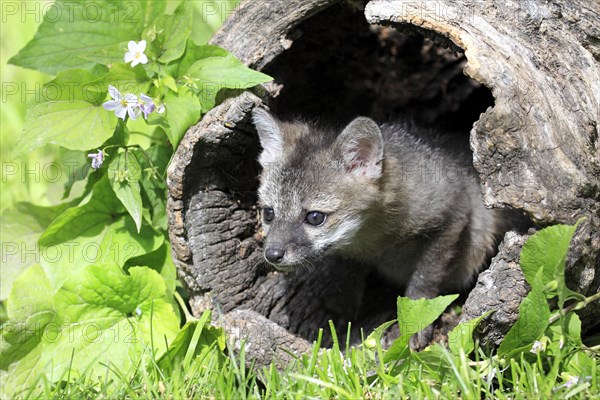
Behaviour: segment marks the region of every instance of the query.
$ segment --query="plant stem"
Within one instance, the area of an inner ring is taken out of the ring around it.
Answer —
[[[600,292],[586,298],[585,300],[573,303],[563,309],[562,311],[551,316],[549,320],[549,324],[556,322],[560,317],[560,316],[572,311],[576,311],[585,307],[589,304],[595,301],[600,300]]]
[[[173,295],[177,301],[183,311],[186,318],[186,322],[197,320],[194,316],[190,314],[185,303],[185,302],[181,296],[177,291],[174,291]]]

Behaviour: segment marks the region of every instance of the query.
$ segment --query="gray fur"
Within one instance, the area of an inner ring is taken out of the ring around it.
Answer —
[[[262,221],[266,236],[264,249],[276,246],[286,253],[275,267],[282,270],[312,265],[323,256],[334,253],[354,259],[377,268],[381,274],[405,289],[405,295],[414,298],[431,298],[441,294],[458,292],[471,282],[493,252],[506,227],[502,223],[502,211],[486,209],[482,202],[479,183],[468,154],[456,151],[433,132],[423,130],[406,123],[379,126],[368,118],[358,117],[340,133],[321,129],[306,123],[278,121],[263,110],[255,110],[254,122],[269,121],[274,125],[256,124],[263,147],[262,160],[268,159],[260,178],[259,197],[260,206],[273,208],[275,217],[272,222]],[[320,226],[311,226],[303,220],[309,210],[326,213],[326,221]],[[413,348],[423,348],[431,338],[432,328],[428,327],[411,341]],[[283,148],[271,149],[272,143],[283,143]],[[281,135],[273,139],[272,134]]]

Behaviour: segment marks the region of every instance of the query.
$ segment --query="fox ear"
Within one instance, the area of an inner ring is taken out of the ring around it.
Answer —
[[[264,167],[278,160],[281,156],[283,152],[283,136],[278,121],[267,111],[261,108],[254,108],[252,112],[252,119],[258,133],[263,150],[259,157],[259,163]]]
[[[380,128],[372,119],[364,117],[358,117],[348,124],[336,140],[336,147],[348,172],[356,176],[365,176],[372,179],[378,179],[382,174],[382,167],[381,163],[384,148],[382,134]]]

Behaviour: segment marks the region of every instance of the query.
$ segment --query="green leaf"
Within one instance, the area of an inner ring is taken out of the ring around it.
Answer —
[[[467,356],[469,354],[475,349],[475,343],[473,339],[473,334],[475,329],[480,322],[492,312],[490,311],[478,317],[471,320],[460,323],[448,333],[448,345],[453,354],[459,355],[460,353],[461,348]]]
[[[445,377],[452,374],[452,364],[448,361],[452,360],[453,364],[458,364],[457,356],[453,356],[446,348],[438,344],[429,347],[420,352],[415,352],[411,353],[409,358],[406,362],[407,364],[416,365],[422,370],[424,376],[437,382],[444,382]],[[464,393],[464,398],[473,398],[468,393]]]
[[[576,293],[568,289],[566,285],[564,276],[565,262],[567,255],[570,242],[578,224],[573,226],[559,225],[548,227],[538,232],[527,240],[523,247],[520,257],[520,264],[527,281],[532,286],[537,283],[535,279],[539,271],[543,272],[539,284],[545,286],[555,281],[559,296],[559,307],[562,308],[567,297]]]
[[[85,50],[78,56],[84,60],[85,60],[107,66],[124,61],[124,56],[128,49],[128,41],[124,41],[119,43],[109,44],[102,47],[87,51]],[[136,39],[135,41],[140,41]]]
[[[65,204],[49,207],[43,207],[28,203],[17,203],[14,209],[8,209],[4,211],[0,220],[0,240],[2,248],[2,256],[0,288],[0,301],[6,300],[10,291],[13,281],[30,266],[38,262],[40,255],[37,248],[37,241],[41,234],[51,223],[54,219],[69,207],[73,205],[73,201]]]
[[[540,270],[533,282],[532,288],[529,294],[523,299],[519,308],[519,316],[515,324],[505,336],[498,349],[498,354],[501,356],[506,355],[511,358],[517,354],[531,349],[535,341],[541,338],[549,324],[550,309],[543,289],[542,280],[542,270]]]
[[[238,89],[245,89],[273,80],[267,75],[249,68],[238,60],[232,54],[225,57],[210,57],[199,60],[190,66],[184,75],[194,80],[194,86],[199,92],[203,114],[214,107],[217,94],[219,90],[223,88]]]
[[[232,57],[232,54],[226,50],[216,45],[209,45],[197,46],[192,40],[188,40],[187,46],[184,55],[179,64],[177,72],[177,77],[182,77],[186,74],[188,70],[196,61],[210,57]]]
[[[219,354],[219,363],[226,361],[223,352],[225,348],[225,336],[223,330],[210,325],[210,312],[206,311],[199,320],[186,322],[186,323],[173,341],[168,350],[158,362],[160,368],[171,372],[178,366],[185,369],[189,367],[192,359],[198,357],[205,357],[215,346],[222,350],[216,354]]]
[[[59,146],[59,156],[62,163],[68,166],[67,171],[68,180],[64,184],[64,190],[62,199],[64,200],[70,197],[74,186],[79,182],[87,179],[91,170],[91,163],[87,153],[79,151],[71,150]],[[77,195],[82,192],[77,191]]]
[[[40,262],[54,287],[58,288],[69,276],[87,265],[111,262],[123,267],[127,260],[158,249],[164,241],[164,236],[143,221],[139,234],[133,220],[126,213],[123,206],[111,188],[107,177],[103,176],[94,186],[91,197],[80,206],[69,208],[53,221],[39,239],[39,243],[41,255]]]
[[[171,305],[167,300],[163,280],[156,272],[146,268],[130,268],[130,275],[125,275],[117,264],[92,265],[73,274],[53,298],[48,290],[39,293],[28,287],[15,287],[16,292],[10,294],[17,298],[28,295],[35,297],[38,302],[53,305],[56,316],[54,322],[36,331],[38,341],[34,347],[10,363],[3,385],[4,396],[13,397],[37,382],[42,376],[50,382],[56,382],[68,374],[75,378],[85,372],[87,378],[94,380],[119,379],[116,371],[125,372],[144,367],[156,357],[160,357],[166,350],[166,345],[174,339],[178,331],[179,322]],[[11,343],[2,347],[2,354],[14,354],[14,347],[20,343]],[[27,318],[29,310],[23,310],[20,319]]]
[[[111,120],[110,113],[100,106],[96,106],[83,100],[69,101],[46,102],[35,105],[27,111],[23,132],[14,149],[15,156],[23,154],[46,144],[53,144],[62,146],[70,149],[83,151],[92,148],[96,148],[113,135],[115,122]]]
[[[132,125],[137,121],[131,120],[125,121],[118,119],[116,128],[112,136],[99,147],[102,149],[109,147],[116,147],[115,153],[120,148],[128,146],[131,135],[127,125]],[[111,150],[105,151],[105,158],[110,158],[112,154]]]
[[[166,74],[162,76],[160,81],[163,86],[167,88],[176,93],[177,93],[179,89],[178,88],[175,79],[170,75]]]
[[[171,247],[168,241],[164,241],[164,243],[156,250],[127,260],[126,265],[126,269],[127,269],[133,266],[146,266],[158,272],[164,279],[167,294],[173,294],[176,288],[177,282],[177,272],[171,256]]]
[[[106,96],[107,90],[99,94],[94,82],[99,78],[85,69],[72,69],[61,72],[52,80],[44,85],[38,102],[70,101],[75,100],[81,100],[96,105],[100,105]]]
[[[70,208],[66,210],[55,219],[40,237],[39,244],[42,246],[64,242],[75,239],[81,236],[91,228],[96,229],[101,228],[101,225],[112,222],[123,212],[123,207],[108,184],[108,177],[102,176],[99,181],[95,183],[91,198],[83,201],[79,206]]]
[[[96,63],[85,58],[91,53],[100,52],[104,49],[111,50],[116,46],[131,40],[139,41],[144,27],[165,12],[165,1],[136,1],[116,2],[108,0],[99,0],[92,3],[81,0],[58,0],[49,8],[35,36],[17,55],[10,59],[9,63],[54,74],[62,70],[74,68],[92,69]],[[123,61],[124,53],[118,59],[113,61]],[[117,56],[111,52],[112,56]]]
[[[6,370],[9,364],[21,358],[35,347],[41,340],[39,333],[45,329],[54,319],[56,314],[52,300],[53,292],[51,285],[42,268],[38,265],[33,265],[15,280],[7,302],[7,309],[9,322],[2,326],[0,368]]]
[[[185,50],[186,44],[192,30],[192,2],[183,0],[175,10],[173,15],[167,16],[162,20],[158,20],[157,25],[165,31],[158,35],[157,40],[160,44],[159,56],[158,60],[163,63],[168,63],[182,56]]]
[[[156,228],[166,231],[168,223],[166,208],[167,190],[166,182],[160,177],[164,176],[168,164],[173,153],[172,148],[162,145],[152,145],[146,151],[148,157],[153,161],[153,165],[149,164],[145,158],[141,160],[144,170],[149,172],[145,174],[141,182],[143,191],[144,198],[151,206],[152,225]],[[151,170],[154,166],[154,171]]]
[[[108,91],[108,86],[111,85],[115,87],[124,95],[128,93],[131,93],[139,97],[140,93],[147,93],[150,87],[151,81],[146,72],[140,64],[134,68],[127,64],[121,63],[114,63],[109,69],[108,73],[102,77],[94,81],[93,85],[94,89],[102,95],[102,99],[106,98]]]
[[[546,331],[546,335],[550,338],[551,341],[548,348],[553,354],[557,355],[561,353],[561,348],[565,347],[567,349],[576,348],[580,348],[582,344],[581,333],[581,321],[578,315],[572,312],[566,314],[560,319],[551,324]]]
[[[583,351],[577,351],[569,355],[565,361],[565,370],[573,375],[584,378],[587,377],[597,376],[598,362],[597,356],[593,356],[591,352],[589,354]]]
[[[390,348],[386,353],[384,358],[384,362],[388,362],[400,358],[408,349],[410,337],[433,323],[459,295],[448,295],[446,296],[440,296],[433,299],[412,299],[405,297],[398,297],[397,303],[398,313],[398,318],[400,329],[400,336],[392,344]]]
[[[166,117],[170,127],[167,131],[167,135],[173,147],[176,148],[188,129],[199,121],[201,114],[201,107],[198,98],[188,91],[180,91],[177,95],[169,93],[165,96],[164,101],[166,109]]]
[[[273,80],[270,76],[249,68],[230,54],[225,57],[210,57],[198,60],[192,64],[186,72],[186,75],[193,78],[202,85],[218,84],[221,87],[236,89],[243,89],[252,87]]]
[[[364,344],[370,347],[375,347],[379,343],[380,343],[384,333],[388,329],[397,321],[395,320],[385,322],[379,326],[365,339]]]
[[[132,151],[126,151],[116,155],[112,160],[108,169],[108,175],[113,191],[124,206],[133,219],[136,225],[138,234],[140,232],[142,220],[142,210],[143,208],[140,190],[141,167]]]

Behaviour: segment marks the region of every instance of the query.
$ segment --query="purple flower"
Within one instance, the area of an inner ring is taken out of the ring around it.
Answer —
[[[140,96],[139,103],[139,107],[144,116],[145,119],[147,119],[149,114],[154,111],[156,107],[154,103],[152,98],[147,95],[142,93]]]
[[[139,100],[139,109],[143,114],[145,119],[147,119],[149,114],[153,112],[160,114],[164,113],[165,109],[164,104],[156,105],[151,97],[145,94],[141,93]]]
[[[97,154],[92,153],[88,154],[88,158],[92,158],[92,160],[91,164],[93,169],[96,170],[100,168],[102,166],[103,162],[104,154],[102,150],[98,150]]]

